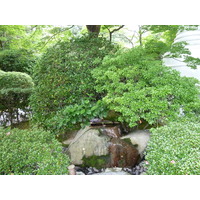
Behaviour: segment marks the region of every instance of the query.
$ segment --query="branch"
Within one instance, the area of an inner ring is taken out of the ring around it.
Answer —
[[[41,49],[42,49],[46,46],[49,41],[57,35],[70,29],[74,27],[74,25],[73,25],[67,29],[60,31],[59,32],[52,35],[43,46]]]
[[[111,34],[123,28],[125,25],[121,25],[120,27],[112,30],[111,33]]]
[[[109,39],[111,43],[112,35],[112,34],[109,28],[105,25],[105,26],[109,33]]]
[[[104,25],[109,32],[110,40],[111,43],[112,39],[112,34],[117,31],[124,27],[126,25],[121,25],[121,26],[117,28],[112,30],[112,31],[105,25]]]
[[[134,36],[134,34],[131,38],[130,40],[127,36],[123,35],[123,36],[127,41],[128,39],[129,44],[130,42],[133,48],[134,46],[134,45],[132,41]]]
[[[30,30],[31,30],[32,32],[35,27],[36,29],[32,35],[30,36],[29,40],[33,38],[33,37],[36,33],[39,25],[35,25],[33,28],[32,26]]]

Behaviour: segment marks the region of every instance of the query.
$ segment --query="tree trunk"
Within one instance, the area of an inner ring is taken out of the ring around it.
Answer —
[[[89,33],[90,34],[92,34],[90,35],[94,37],[98,37],[98,36],[100,32],[101,25],[86,25],[87,29]]]

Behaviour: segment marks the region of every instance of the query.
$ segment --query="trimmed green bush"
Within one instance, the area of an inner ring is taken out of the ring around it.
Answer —
[[[0,174],[3,175],[13,174],[18,175],[52,175],[57,174],[55,175],[67,174],[68,172],[67,168],[69,164],[69,159],[66,155],[62,153],[62,146],[55,138],[52,134],[41,129],[24,130],[16,129],[0,129]]]
[[[9,113],[10,115],[10,119],[8,120],[12,123],[12,122],[15,117],[15,113],[18,117],[18,108],[23,109],[21,110],[26,110],[29,104],[29,98],[31,93],[34,86],[32,79],[28,74],[19,72],[5,72],[0,70],[0,111],[5,111]]]
[[[20,72],[5,72],[0,70],[0,90],[10,90],[15,89],[17,90],[18,88],[23,89],[31,88],[33,87],[33,83],[32,79],[28,74]]]
[[[200,175],[200,122],[198,121],[188,122],[190,121],[183,121],[181,122],[172,122],[168,125],[155,129],[151,129],[152,134],[146,150],[146,155],[145,159],[148,161],[147,170],[147,175]]]
[[[35,88],[32,96],[31,97],[31,105],[33,112],[34,119],[43,127],[58,133],[64,132],[78,127],[82,124],[84,124],[94,117],[102,117],[105,109],[101,103],[96,104],[100,98],[101,100],[101,94],[94,89],[95,81],[91,74],[92,70],[101,64],[103,57],[115,50],[112,44],[103,38],[91,38],[87,36],[76,38],[68,42],[59,42],[55,45],[47,50],[47,51],[40,60],[38,65],[34,67],[33,79],[35,84]]]
[[[0,52],[0,69],[4,71],[15,71],[28,73],[30,72],[32,67],[35,63],[35,59],[33,53],[25,49],[9,49],[1,51]]]

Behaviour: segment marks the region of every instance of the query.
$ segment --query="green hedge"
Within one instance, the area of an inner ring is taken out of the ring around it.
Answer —
[[[55,139],[53,135],[48,132],[44,131],[41,129],[26,130],[12,129],[13,130],[7,129],[0,129],[0,174],[3,175],[13,174],[18,175],[42,175],[67,174],[68,172],[67,168],[69,164],[69,160],[67,156],[62,153],[62,147],[60,143]]]
[[[15,114],[19,115],[18,114],[18,108],[19,108],[25,111],[28,106],[29,102],[29,97],[31,93],[34,86],[32,79],[28,74],[19,72],[5,72],[1,70],[0,71],[0,111],[4,111],[9,113],[10,117],[9,121],[10,121],[12,125],[12,122],[15,117]]]
[[[155,129],[151,129],[152,135],[147,147],[146,154],[146,160],[150,163],[146,166],[148,167],[147,174],[152,175],[200,175],[200,122],[196,121],[192,122],[186,121],[180,122],[174,122],[162,127]]]
[[[33,65],[35,64],[35,58],[32,52],[25,49],[5,49],[7,50],[0,51],[0,69],[6,71],[14,71],[30,73],[31,70]]]

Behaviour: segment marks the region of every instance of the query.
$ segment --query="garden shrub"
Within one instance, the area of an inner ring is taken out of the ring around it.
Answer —
[[[31,97],[31,107],[32,105],[34,119],[42,126],[54,132],[62,132],[73,129],[88,121],[95,116],[96,117],[102,116],[105,110],[102,103],[97,103],[100,98],[101,100],[101,94],[94,89],[95,81],[91,74],[91,70],[95,68],[101,64],[102,60],[105,56],[113,51],[115,51],[113,45],[108,41],[103,38],[93,38],[84,35],[83,37],[70,40],[66,42],[60,42],[48,49],[39,62],[34,68],[33,72],[33,76],[35,87],[33,94]]]
[[[68,172],[67,168],[69,164],[69,159],[66,155],[62,153],[62,147],[60,143],[56,140],[54,136],[50,133],[41,129],[32,129],[27,130],[13,129],[12,130],[8,129],[0,129],[0,174],[3,175],[13,174],[18,175],[42,175],[67,174]]]
[[[133,127],[142,119],[146,121],[150,124],[156,124],[165,123],[169,120],[174,120],[179,116],[180,108],[182,105],[186,115],[190,113],[199,112],[200,104],[200,100],[198,96],[199,92],[198,88],[194,85],[199,81],[193,78],[181,77],[179,72],[169,67],[163,66],[161,61],[155,58],[155,51],[152,55],[145,48],[137,47],[132,49],[120,52],[114,56],[107,56],[103,61],[102,65],[93,70],[93,76],[96,80],[96,91],[103,94],[102,103],[106,105],[110,111],[112,110],[119,114],[118,120],[129,125],[131,127]]]
[[[10,71],[14,71],[21,72],[30,73],[30,72],[32,68],[35,63],[35,58],[33,54],[33,52],[31,52],[25,49],[5,49],[7,50],[0,51],[0,69],[7,72]]]
[[[152,134],[146,150],[146,154],[145,158],[148,162],[147,168],[147,174],[150,175],[199,175],[200,173],[200,121],[185,121],[179,122],[172,122],[168,125],[158,128],[151,129]]]
[[[12,125],[12,122],[14,117],[14,113],[18,115],[18,108],[22,109],[23,110],[27,109],[29,102],[29,98],[32,91],[34,85],[32,79],[28,74],[19,72],[5,72],[0,70],[0,112],[5,111],[10,113],[10,121]]]

